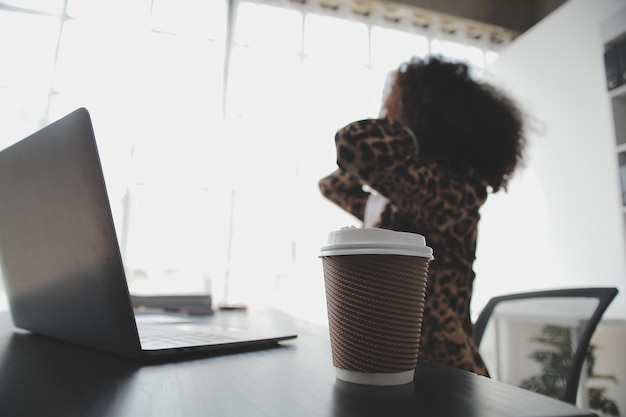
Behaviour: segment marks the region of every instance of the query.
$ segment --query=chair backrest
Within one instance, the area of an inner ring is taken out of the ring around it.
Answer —
[[[583,365],[593,334],[605,311],[618,292],[617,288],[574,288],[520,293],[498,296],[491,299],[484,308],[475,323],[475,340],[492,376],[496,379],[575,404]]]

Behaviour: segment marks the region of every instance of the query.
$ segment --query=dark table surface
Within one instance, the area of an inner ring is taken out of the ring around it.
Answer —
[[[418,364],[414,383],[398,387],[370,387],[346,383],[336,379],[332,365],[328,331],[326,327],[295,319],[278,311],[258,312],[223,312],[211,318],[239,326],[247,326],[258,320],[289,324],[297,330],[298,338],[270,348],[237,351],[232,353],[187,357],[183,360],[137,361],[24,332],[14,328],[8,313],[0,312],[0,416],[33,416],[168,416],[238,416],[361,416],[497,417],[518,416],[594,416],[594,414],[552,399],[450,367],[424,362]]]

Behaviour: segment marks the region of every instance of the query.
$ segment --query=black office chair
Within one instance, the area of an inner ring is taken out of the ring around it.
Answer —
[[[592,336],[605,311],[618,292],[617,288],[573,288],[567,289],[538,291],[505,295],[492,298],[483,309],[475,323],[475,340],[493,378],[559,399],[575,405],[583,366]]]

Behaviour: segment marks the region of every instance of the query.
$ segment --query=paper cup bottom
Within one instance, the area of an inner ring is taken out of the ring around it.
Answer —
[[[415,370],[406,371],[395,373],[374,373],[351,371],[339,368],[335,368],[337,378],[344,381],[357,384],[381,386],[394,386],[407,384],[413,382]]]

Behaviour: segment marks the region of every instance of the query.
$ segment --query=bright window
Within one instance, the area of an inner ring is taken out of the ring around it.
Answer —
[[[403,61],[433,52],[465,59],[481,69],[498,55],[492,50],[485,56],[482,47],[447,39],[434,39],[419,28],[378,17],[352,13],[345,1],[335,10],[314,2],[197,0],[19,0],[0,0],[0,39],[21,39],[17,42],[0,42],[0,148],[79,107],[87,107],[92,115],[131,291],[164,292],[211,290],[216,300],[261,305],[275,305],[297,312],[308,309],[324,311],[321,265],[316,255],[329,230],[357,223],[353,218],[322,198],[317,181],[335,169],[334,131],[353,120],[378,116],[385,77]]]
[[[0,86],[45,90],[49,88],[50,78],[54,64],[54,59],[60,22],[57,17],[36,15],[27,13],[3,11],[0,9],[0,54],[2,61],[0,67]]]
[[[44,12],[52,14],[58,14],[62,13],[64,0],[0,0],[0,5],[3,4],[30,10]]]

